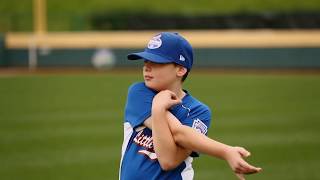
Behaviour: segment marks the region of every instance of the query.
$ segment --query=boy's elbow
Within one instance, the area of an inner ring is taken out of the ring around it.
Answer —
[[[161,167],[162,170],[165,171],[169,171],[175,169],[177,167],[177,163],[176,165],[173,161],[159,161],[159,163]]]
[[[176,144],[180,145],[180,146],[182,145],[185,138],[183,130],[181,126],[180,126],[176,128],[172,131],[172,136]]]

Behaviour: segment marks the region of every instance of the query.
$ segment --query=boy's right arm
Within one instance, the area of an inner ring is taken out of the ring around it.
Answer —
[[[175,143],[185,149],[176,154],[171,156],[176,158],[171,161],[180,161],[182,157],[188,155],[187,153],[183,155],[186,149],[189,149],[189,155],[191,150],[202,153],[222,159],[226,160],[231,168],[237,175],[239,179],[243,179],[242,174],[250,174],[259,172],[261,169],[248,164],[243,158],[249,157],[250,153],[242,147],[232,147],[214,140],[213,140],[206,136],[196,131],[192,128],[188,126],[182,125],[180,121],[172,114],[168,110],[166,119],[162,119],[165,121],[167,120],[170,130],[174,139]],[[152,129],[152,117],[150,117],[144,123],[148,128]],[[171,152],[166,151],[170,154]]]
[[[261,171],[261,168],[254,167],[246,162],[243,158],[250,156],[250,153],[242,147],[233,147],[219,142],[211,139],[203,134],[196,131],[192,128],[188,126],[182,125],[171,113],[171,117],[168,120],[169,127],[172,133],[173,138],[177,144],[185,148],[189,149],[222,159],[226,160],[234,172],[242,174],[248,174],[255,173]]]
[[[153,129],[152,126],[155,122],[153,120],[160,122],[167,124],[167,128],[169,128],[168,134],[173,138],[174,143],[180,146],[186,150],[187,149],[203,153],[223,159],[227,161],[232,169],[237,175],[240,179],[244,179],[242,174],[250,174],[259,172],[262,169],[250,165],[243,159],[251,154],[243,148],[239,147],[235,147],[229,146],[219,142],[213,140],[202,134],[198,132],[194,129],[188,126],[182,125],[180,121],[173,115],[168,111],[162,113],[162,115],[158,116],[156,120],[151,117],[151,121],[145,121],[145,125],[151,129]],[[158,98],[157,102],[163,103],[168,107],[164,108],[168,110],[169,104],[164,103],[166,101],[163,101],[164,97]],[[160,92],[157,96],[165,94]],[[170,153],[177,153],[178,151],[176,150]],[[159,141],[161,145],[163,139]],[[163,128],[158,131],[160,132],[165,128]],[[175,157],[174,155],[170,157]],[[173,100],[171,103],[174,103]],[[166,137],[164,140],[166,141]]]
[[[242,157],[247,157],[251,154],[243,148],[239,147],[233,147],[219,142],[211,139],[203,134],[196,131],[192,128],[184,125],[179,121],[171,114],[171,116],[168,120],[169,127],[176,143],[182,147],[213,156],[226,160],[230,165],[231,167],[235,167],[234,172],[241,172],[246,174],[260,171],[260,168],[256,168],[250,165],[243,160]],[[238,163],[242,166],[237,169],[237,164]]]

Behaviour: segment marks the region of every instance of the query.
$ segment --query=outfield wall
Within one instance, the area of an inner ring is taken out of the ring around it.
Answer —
[[[229,31],[219,32],[210,31],[194,32],[182,32],[182,34],[190,40],[194,47],[195,67],[236,68],[320,68],[320,31],[315,31],[300,33],[292,31],[288,32],[278,31],[276,33],[268,31],[250,32]],[[110,33],[88,33],[80,35],[70,34],[54,34],[49,36],[45,36],[40,39],[31,39],[35,37],[22,34],[6,35],[5,47],[0,45],[0,66],[7,67],[28,67],[30,55],[33,46],[38,47],[36,51],[38,67],[91,67],[104,65],[104,67],[135,67],[139,66],[140,62],[130,61],[126,61],[126,55],[131,52],[142,51],[145,45],[154,32],[140,32],[133,34],[126,32],[114,32]]]
[[[195,67],[219,67],[260,68],[320,68],[320,48],[268,48],[264,49],[258,48],[204,48],[198,49],[198,48],[194,50],[195,56]],[[52,50],[38,50],[38,67],[93,67],[93,57],[97,49],[56,49]],[[8,49],[6,55],[6,60],[2,62],[2,66],[11,67],[28,67],[28,50],[24,49]],[[119,67],[135,67],[139,66],[140,62],[126,60],[126,55],[131,52],[140,51],[143,49],[110,49],[110,50],[114,56],[114,64],[110,64],[110,66]]]
[[[5,65],[5,61],[7,60],[5,56],[6,49],[5,44],[5,40],[3,35],[1,33],[0,36],[0,67]]]

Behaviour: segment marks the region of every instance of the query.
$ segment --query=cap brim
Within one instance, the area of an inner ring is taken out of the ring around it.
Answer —
[[[161,56],[159,56],[159,55],[147,52],[143,51],[145,52],[133,53],[128,55],[127,58],[130,60],[136,60],[143,59],[151,61],[157,63],[169,63],[173,62],[173,61]]]

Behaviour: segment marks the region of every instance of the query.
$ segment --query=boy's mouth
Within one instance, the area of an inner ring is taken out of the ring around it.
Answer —
[[[146,75],[145,74],[144,79],[148,81],[149,80],[153,79],[153,77],[148,75]]]

